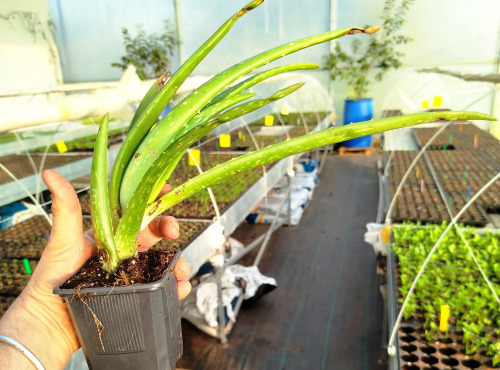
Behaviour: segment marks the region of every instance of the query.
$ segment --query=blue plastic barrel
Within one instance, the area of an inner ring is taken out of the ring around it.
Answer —
[[[171,111],[172,107],[171,105],[167,105],[160,115],[158,119],[159,120],[163,119],[167,114]]]
[[[356,100],[346,99],[345,101],[344,114],[344,125],[357,122],[367,121],[373,118],[373,99],[360,99]],[[371,135],[361,137],[345,141],[343,144],[345,147],[354,148],[365,148],[371,146],[372,139]]]

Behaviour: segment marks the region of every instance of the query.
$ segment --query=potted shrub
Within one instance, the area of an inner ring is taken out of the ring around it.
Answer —
[[[357,38],[352,41],[350,52],[346,52],[338,42],[335,46],[334,51],[327,57],[326,66],[330,71],[332,79],[346,80],[349,90],[344,107],[344,125],[352,123],[370,120],[373,116],[373,99],[366,96],[371,82],[369,74],[377,67],[374,77],[379,82],[389,70],[398,68],[402,65],[400,59],[404,54],[398,50],[398,46],[410,42],[412,38],[399,34],[400,30],[405,21],[405,16],[410,6],[414,0],[403,0],[397,8],[394,0],[385,0],[382,18],[382,30],[377,36],[371,37],[363,44],[361,39]],[[371,146],[371,136],[365,136],[344,142],[343,146],[361,148]]]
[[[309,150],[364,135],[440,119],[494,119],[486,114],[461,112],[426,113],[360,123],[346,127],[334,128],[292,139],[230,160],[186,181],[158,199],[161,190],[186,150],[215,127],[288,95],[303,85],[297,84],[285,88],[266,98],[244,102],[255,95],[244,92],[254,85],[272,76],[292,70],[319,68],[315,64],[303,63],[273,68],[256,74],[232,86],[237,79],[270,62],[292,52],[346,35],[373,32],[377,29],[347,28],[310,37],[277,47],[242,62],[218,74],[187,96],[155,125],[156,120],[177,90],[198,64],[222,38],[239,18],[262,3],[264,0],[253,0],[219,28],[169,79],[166,73],[154,83],[139,106],[113,168],[109,187],[107,173],[107,157],[108,115],[103,118],[96,141],[91,176],[91,197],[92,221],[98,252],[97,259],[91,260],[76,274],[55,290],[66,302],[89,365],[93,368],[133,368],[150,369],[174,367],[182,351],[179,309],[175,281],[171,269],[178,254],[170,251],[150,251],[138,254],[137,236],[142,228],[154,218],[197,192],[233,175]],[[101,277],[101,288],[96,281],[96,277]],[[147,264],[150,269],[137,270]]]
[[[122,57],[120,63],[112,63],[111,66],[120,68],[124,71],[132,64],[136,69],[137,74],[141,80],[153,79],[165,72],[171,70],[172,64],[170,57],[173,57],[175,46],[179,43],[176,32],[173,28],[172,24],[169,20],[165,20],[163,33],[159,34],[148,34],[140,27],[138,27],[136,36],[132,37],[128,29],[122,27],[122,33],[126,54]]]

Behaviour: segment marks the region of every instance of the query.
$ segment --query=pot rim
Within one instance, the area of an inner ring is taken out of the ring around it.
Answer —
[[[78,290],[78,294],[91,294],[95,296],[110,295],[149,292],[157,290],[166,284],[166,283],[171,277],[175,278],[174,274],[170,273],[169,269],[167,269],[163,277],[159,280],[145,284],[138,284],[126,286],[110,287],[91,287]],[[58,286],[54,287],[53,293],[63,297],[73,296],[77,293],[77,289],[69,289],[61,288],[61,285],[65,282],[61,282]],[[181,249],[177,249],[175,254],[169,266],[174,266],[181,254]],[[81,268],[72,275],[73,276],[79,272]]]

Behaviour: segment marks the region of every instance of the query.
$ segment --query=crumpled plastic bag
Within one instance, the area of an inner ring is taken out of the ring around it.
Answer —
[[[375,223],[369,223],[365,226],[367,227],[367,231],[364,235],[364,241],[372,246],[374,250],[375,254],[380,255],[386,256],[390,242],[390,236],[391,226],[386,226],[385,224]]]
[[[223,291],[223,304],[226,310],[229,320],[234,322],[235,318],[232,304],[234,299],[242,293],[245,300],[252,299],[262,286],[267,286],[272,288],[276,287],[276,279],[262,275],[256,266],[247,267],[239,265],[234,265],[225,269],[221,279]],[[214,327],[218,325],[217,319],[218,315],[218,299],[217,286],[215,276],[211,277],[194,288],[196,299],[196,307],[209,326]],[[268,292],[273,289],[267,289]]]

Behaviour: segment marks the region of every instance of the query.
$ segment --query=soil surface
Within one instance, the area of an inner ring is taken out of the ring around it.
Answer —
[[[101,287],[123,286],[152,283],[163,278],[168,269],[168,267],[177,252],[171,249],[167,250],[157,250],[151,249],[147,251],[139,253],[138,257],[134,257],[124,260],[115,273],[109,275],[103,270],[100,262],[97,257],[89,259],[85,265],[74,275],[61,286],[61,288],[68,289],[79,289]]]

